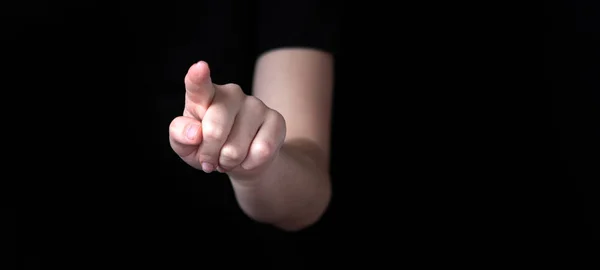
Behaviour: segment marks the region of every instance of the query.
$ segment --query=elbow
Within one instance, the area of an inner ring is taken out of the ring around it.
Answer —
[[[327,180],[326,188],[324,188],[318,198],[314,199],[310,205],[303,207],[299,210],[289,214],[286,218],[271,224],[281,230],[287,232],[298,232],[306,229],[318,223],[327,211],[331,200],[331,186]]]

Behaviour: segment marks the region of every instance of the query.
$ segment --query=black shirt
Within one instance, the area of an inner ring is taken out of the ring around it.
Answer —
[[[216,260],[221,268],[236,264],[295,269],[317,259],[324,245],[315,232],[319,225],[300,234],[286,234],[268,225],[256,223],[243,214],[236,202],[227,175],[214,172],[209,174],[193,169],[178,158],[168,145],[168,126],[171,120],[182,113],[184,98],[183,78],[191,65],[200,60],[208,61],[214,83],[237,83],[250,95],[255,59],[267,51],[284,47],[309,47],[334,53],[337,40],[337,8],[332,1],[225,1],[129,1],[118,5],[90,2],[76,6],[59,4],[30,7],[18,6],[15,13],[7,17],[15,27],[10,29],[6,45],[11,82],[30,90],[19,93],[17,100],[24,100],[26,115],[12,120],[17,126],[28,126],[21,119],[35,119],[42,127],[43,135],[19,135],[19,141],[37,142],[37,161],[26,162],[41,175],[32,176],[29,169],[19,169],[19,175],[29,179],[18,182],[17,207],[18,251],[21,255],[39,258],[43,266],[83,260],[84,266],[124,259],[121,264],[134,268],[153,266],[175,269],[201,268]],[[17,151],[23,158],[28,158],[24,151]]]

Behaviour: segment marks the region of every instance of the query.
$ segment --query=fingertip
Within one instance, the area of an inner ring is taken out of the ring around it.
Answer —
[[[208,105],[203,102],[209,102],[212,97],[214,91],[212,88],[213,86],[208,65],[205,61],[200,61],[190,67],[184,79],[185,86],[188,93],[191,93],[197,95],[201,95],[196,97],[197,101],[201,104]]]
[[[205,81],[205,80],[210,78],[210,70],[208,64],[204,61],[199,61],[199,62],[191,66],[188,72],[188,76],[189,76],[191,81],[195,83],[200,84]]]
[[[205,71],[209,71],[209,67],[207,62],[200,60],[202,61],[200,61],[195,64],[196,68],[201,70],[202,71],[207,70]]]

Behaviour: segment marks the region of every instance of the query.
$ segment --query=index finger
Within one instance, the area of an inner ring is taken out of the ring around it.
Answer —
[[[185,77],[186,98],[190,101],[194,103],[194,105],[203,107],[204,111],[208,108],[214,97],[215,92],[210,75],[210,70],[208,65],[205,61],[200,61],[190,67]]]

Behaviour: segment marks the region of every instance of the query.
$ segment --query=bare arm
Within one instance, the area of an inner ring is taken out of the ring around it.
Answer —
[[[333,57],[328,53],[311,49],[290,48],[274,50],[264,54],[257,60],[253,90],[253,94],[260,99],[269,107],[281,113],[286,120],[287,131],[284,144],[273,162],[259,174],[251,176],[236,176],[233,172],[230,176],[238,202],[245,213],[256,220],[274,225],[284,230],[294,231],[302,229],[316,222],[327,208],[331,195],[329,167],[330,128],[333,85]]]

